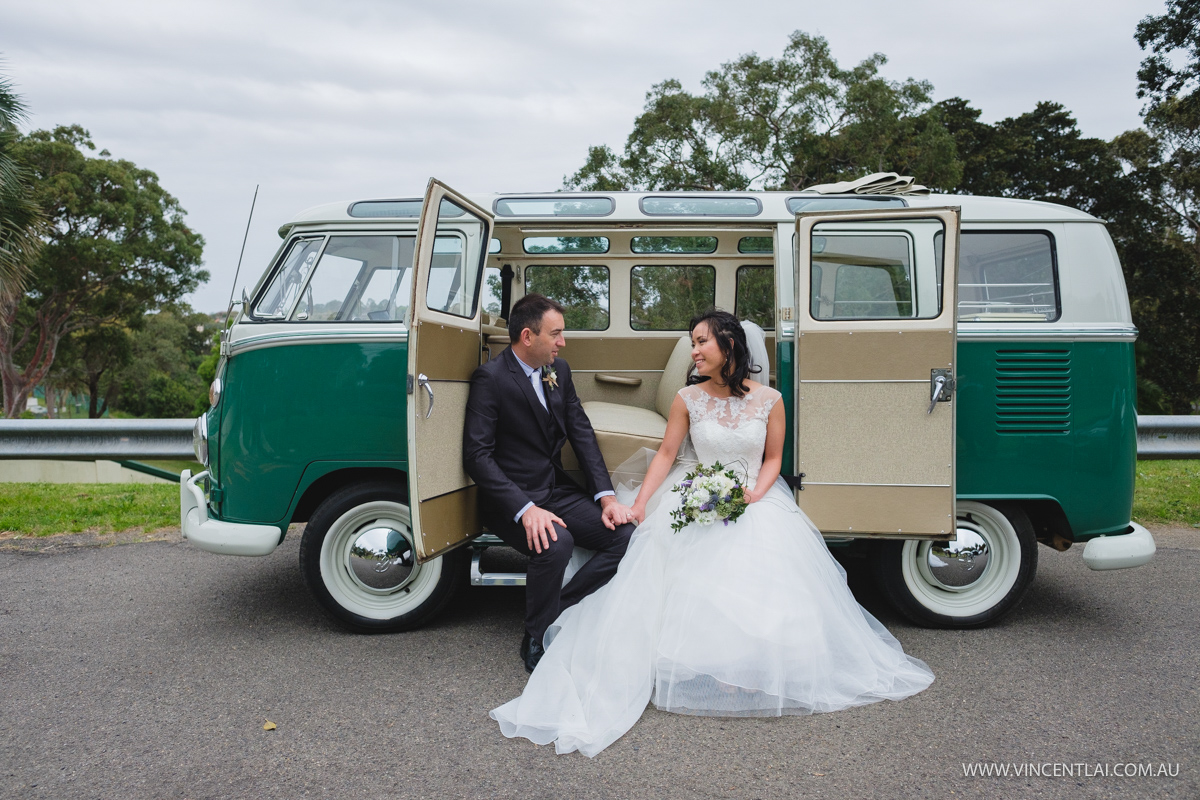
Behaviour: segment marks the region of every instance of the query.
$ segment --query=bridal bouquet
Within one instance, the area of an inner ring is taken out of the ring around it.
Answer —
[[[712,524],[721,520],[726,525],[738,519],[748,505],[744,499],[745,487],[737,473],[717,462],[710,467],[701,465],[689,473],[671,490],[682,494],[682,502],[679,508],[670,513],[673,519],[672,530],[676,533],[691,523]]]

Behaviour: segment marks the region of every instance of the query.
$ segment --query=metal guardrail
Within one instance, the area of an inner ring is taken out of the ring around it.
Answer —
[[[192,442],[193,419],[133,420],[0,420],[0,459],[103,460],[123,461],[137,459],[190,460],[194,458]],[[1200,459],[1200,415],[1186,416],[1138,416],[1137,450],[1139,459]]]
[[[97,460],[121,461],[138,459],[193,460],[192,433],[195,419],[73,419],[69,420],[0,420],[0,459]]]
[[[1174,459],[1200,459],[1200,415],[1138,415],[1137,450],[1139,460]]]

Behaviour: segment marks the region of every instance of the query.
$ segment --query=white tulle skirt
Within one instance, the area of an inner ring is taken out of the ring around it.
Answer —
[[[546,635],[547,650],[521,696],[489,712],[506,737],[525,737],[538,744],[555,743],[557,753],[579,752],[593,757],[631,728],[651,701],[661,710],[685,714],[724,716],[773,716],[831,711],[887,699],[898,700],[922,691],[934,680],[924,662],[905,655],[898,641],[854,599],[846,584],[845,574],[808,518],[796,507],[789,488],[781,481],[731,525],[692,526],[673,534],[669,511],[678,504],[678,495],[665,491],[681,479],[686,467],[680,465],[666,479],[611,582],[562,614]],[[632,502],[631,490],[621,487],[622,501]]]

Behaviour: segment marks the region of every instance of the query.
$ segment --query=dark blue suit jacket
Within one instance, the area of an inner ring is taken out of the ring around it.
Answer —
[[[576,394],[568,363],[559,357],[553,365],[557,375],[557,389],[542,384],[552,420],[548,418],[511,347],[477,368],[472,377],[464,428],[463,467],[480,488],[481,507],[486,522],[491,518],[509,522],[529,502],[544,507],[556,485],[575,485],[563,470],[560,452],[565,442],[570,441],[586,480],[588,497],[613,488],[591,425]]]

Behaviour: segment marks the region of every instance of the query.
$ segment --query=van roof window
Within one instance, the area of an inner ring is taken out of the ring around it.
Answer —
[[[535,254],[563,254],[578,253],[599,254],[609,252],[609,241],[608,237],[592,236],[565,236],[563,237],[526,237],[523,241],[523,247],[526,253]]]
[[[689,253],[711,253],[716,250],[718,241],[715,236],[636,236],[631,238],[631,250],[635,253],[643,254],[656,253],[684,254]]]
[[[862,196],[845,197],[809,196],[807,197],[792,197],[787,199],[787,207],[791,213],[841,210],[878,209],[890,207],[906,207],[907,203],[898,197]]]
[[[550,216],[554,217],[575,216],[604,216],[612,213],[615,206],[614,201],[608,197],[568,198],[509,198],[499,199],[495,202],[494,209],[497,216]]]
[[[351,217],[366,218],[391,217],[412,218],[419,217],[423,201],[419,199],[411,200],[389,200],[356,202],[351,205],[348,212]]]
[[[684,196],[649,196],[641,199],[640,204],[642,212],[649,215],[726,216],[755,216],[761,213],[761,204],[757,198],[747,197],[706,197]]]
[[[420,217],[423,200],[419,199],[409,200],[387,200],[365,201],[353,203],[348,210],[349,216],[359,218],[416,218]],[[444,199],[440,209],[440,217],[456,217],[463,216],[466,212],[456,204]]]

